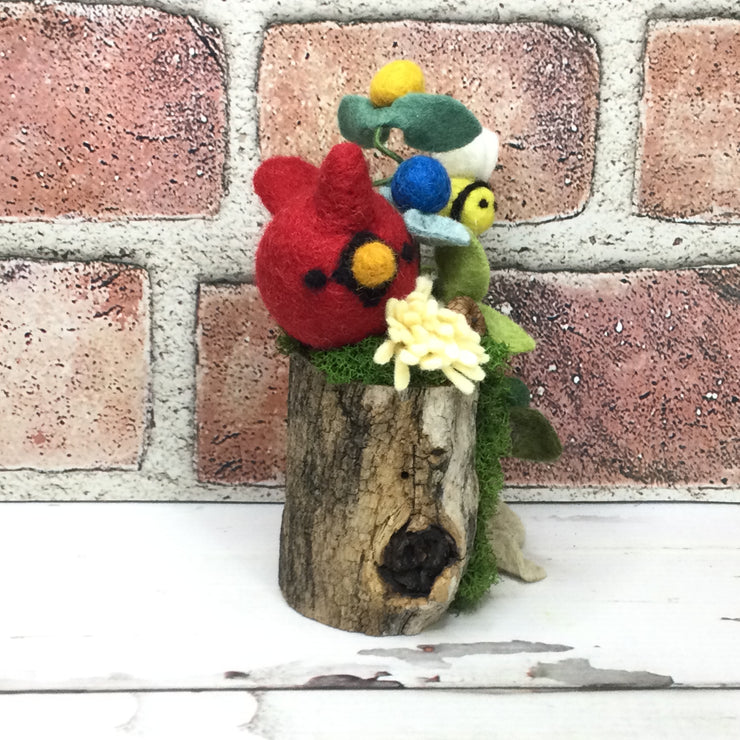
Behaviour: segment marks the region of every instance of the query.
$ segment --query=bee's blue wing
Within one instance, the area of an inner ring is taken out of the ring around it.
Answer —
[[[435,247],[444,246],[453,246],[466,247],[470,245],[470,233],[466,227],[453,219],[435,214],[427,214],[414,209],[409,209],[403,214],[406,225],[410,232],[422,242]]]
[[[408,229],[419,241],[434,247],[453,246],[465,247],[471,245],[470,231],[460,223],[450,218],[434,214],[424,213],[415,209],[409,209],[402,214]],[[379,192],[395,207],[390,188],[385,186],[379,188]]]

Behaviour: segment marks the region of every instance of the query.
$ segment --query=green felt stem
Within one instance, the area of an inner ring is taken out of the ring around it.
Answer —
[[[484,250],[479,240],[471,234],[470,245],[466,247],[452,246],[443,246],[435,248],[435,258],[438,270],[438,279],[435,285],[435,294],[439,300],[445,303],[458,296],[468,296],[477,301],[483,300],[487,293],[490,280],[490,267]]]
[[[402,157],[396,153],[384,146],[381,140],[382,133],[384,127],[379,127],[375,129],[373,141],[374,147],[382,153],[395,161],[399,164],[404,161]]]
[[[392,176],[390,177],[383,178],[376,180],[375,179],[372,183],[373,187],[380,187],[388,184],[393,180]]]

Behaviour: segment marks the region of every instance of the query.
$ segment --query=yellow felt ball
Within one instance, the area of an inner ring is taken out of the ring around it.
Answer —
[[[408,93],[422,93],[426,90],[422,69],[415,62],[408,60],[395,60],[382,67],[374,76],[370,85],[370,100],[375,107],[385,107],[390,105],[398,98]]]
[[[357,248],[352,258],[351,270],[356,281],[361,287],[370,288],[376,288],[392,280],[396,273],[396,260],[393,252],[384,242],[373,241],[364,244]]]
[[[495,207],[493,191],[486,182],[464,178],[451,178],[451,194],[450,199],[440,215],[447,216],[461,223],[477,235],[487,230],[493,224],[495,213]]]

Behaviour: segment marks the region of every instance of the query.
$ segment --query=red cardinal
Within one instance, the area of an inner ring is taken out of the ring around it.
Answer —
[[[286,333],[305,344],[315,348],[330,348],[357,342],[368,336],[386,332],[385,303],[389,297],[405,297],[413,290],[419,269],[419,247],[408,232],[401,216],[382,196],[373,190],[367,166],[360,147],[352,143],[343,143],[332,148],[319,168],[296,157],[277,157],[269,159],[257,169],[254,179],[255,190],[273,216],[258,246],[256,257],[256,283],[269,312]]]

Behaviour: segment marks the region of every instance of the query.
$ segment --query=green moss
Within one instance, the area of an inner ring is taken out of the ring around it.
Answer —
[[[369,385],[393,385],[394,366],[392,361],[385,365],[379,365],[372,360],[375,352],[386,337],[367,337],[359,343],[328,350],[310,350],[309,357],[312,363],[325,373],[329,382],[335,384],[357,382]],[[446,378],[440,371],[426,372],[412,366],[410,385],[414,387],[443,385],[448,382]]]
[[[295,353],[301,353],[305,351],[305,346],[300,342],[281,330],[276,337],[276,342],[277,350],[282,354],[288,356]]]
[[[509,356],[507,347],[484,336],[482,343],[491,358],[486,367],[486,378],[481,382],[480,387],[476,424],[477,435],[475,461],[480,493],[476,532],[469,562],[458,589],[452,608],[459,611],[469,611],[476,607],[498,576],[495,555],[486,534],[486,523],[495,512],[503,484],[503,475],[499,459],[509,454],[511,444],[509,427],[510,389],[504,373]]]
[[[310,350],[309,355],[310,360],[316,367],[324,372],[329,382],[333,384],[340,384],[356,382],[371,385],[393,385],[393,370],[392,365],[381,366],[373,362],[373,356],[378,346],[384,341],[384,337],[368,337],[358,343],[344,346],[329,350]]]

